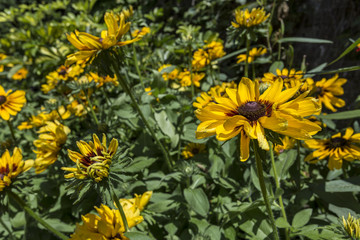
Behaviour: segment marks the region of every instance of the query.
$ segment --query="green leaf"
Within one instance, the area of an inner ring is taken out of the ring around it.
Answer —
[[[278,228],[289,228],[291,227],[289,223],[282,217],[278,217],[280,218],[276,219],[275,223]]]
[[[304,78],[311,77],[315,76],[315,74],[310,74],[310,73],[322,71],[327,65],[327,63],[324,63],[310,70],[305,74]]]
[[[177,146],[179,139],[179,134],[178,136],[175,132],[175,128],[171,122],[169,120],[167,115],[165,111],[158,112],[160,113],[155,112],[155,118],[162,132],[169,137],[170,137],[171,141],[171,144],[173,148]]]
[[[313,209],[305,209],[295,214],[295,215],[292,222],[292,226],[295,228],[299,228],[305,226],[309,221],[311,217]]]
[[[332,44],[333,42],[329,40],[313,38],[297,37],[290,37],[286,38],[283,38],[278,40],[279,43],[293,42],[310,43],[321,43]]]
[[[279,176],[281,179],[285,179],[288,173],[291,166],[295,163],[297,156],[297,151],[295,150],[290,150],[286,153],[284,153],[279,156],[279,159],[282,160],[283,164],[283,165],[280,172]]]
[[[360,192],[360,177],[355,177],[344,180],[336,180],[328,182],[325,185],[325,191],[328,192]]]
[[[333,70],[323,71],[317,72],[313,72],[314,74],[319,75],[330,74],[334,74],[342,72],[347,72],[360,70],[360,66],[353,66],[349,67],[346,67]]]
[[[330,65],[336,62],[342,58],[354,49],[360,42],[360,38],[358,38],[355,42],[348,47],[343,53],[329,64]]]
[[[209,201],[206,195],[202,189],[184,189],[184,195],[185,199],[189,205],[191,209],[202,216],[207,216],[208,213],[210,208]]]
[[[132,240],[153,240],[153,238],[151,238],[144,233],[140,232],[128,232],[124,234],[126,237]]]
[[[238,55],[242,53],[246,52],[246,48],[241,49],[239,50],[226,55],[225,56],[218,59],[216,61],[220,63],[221,62],[225,60]]]
[[[360,116],[360,110],[352,110],[348,111],[335,113],[324,115],[317,115],[317,117],[324,119],[332,119],[337,120],[342,119],[359,118]]]
[[[150,166],[156,161],[156,158],[138,157],[124,170],[127,172],[138,172],[149,167]]]

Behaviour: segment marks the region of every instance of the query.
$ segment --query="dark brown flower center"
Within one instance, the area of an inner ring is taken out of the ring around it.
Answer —
[[[65,76],[67,72],[66,69],[62,69],[59,71],[59,75]]]
[[[347,140],[341,137],[334,137],[336,138],[331,138],[329,143],[329,147],[332,148],[340,148],[346,145],[347,145]]]
[[[289,78],[289,77],[285,75],[281,75],[280,77],[284,80],[285,79]]]
[[[4,104],[6,102],[7,98],[5,96],[1,95],[0,96],[0,105]]]
[[[239,114],[245,116],[248,120],[253,121],[255,121],[259,119],[260,117],[265,116],[266,112],[266,107],[264,104],[254,101],[250,101],[246,103],[238,108],[238,110]]]
[[[195,149],[191,149],[193,150],[191,151],[194,155],[199,153],[201,151],[197,148],[193,148]]]

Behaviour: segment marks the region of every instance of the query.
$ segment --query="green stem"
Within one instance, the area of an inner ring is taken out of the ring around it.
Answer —
[[[1,217],[0,218],[0,223],[5,229],[8,233],[11,240],[16,240],[12,234],[12,232],[11,231],[3,221]]]
[[[59,238],[64,240],[68,240],[69,238],[65,235],[54,228],[47,223],[39,216],[27,206],[27,204],[17,195],[11,191],[6,191],[7,195],[11,198],[18,203],[18,205],[22,207],[27,213],[39,223],[55,235]]]
[[[16,144],[17,140],[16,142],[16,139],[14,132],[14,129],[12,124],[10,120],[7,120],[8,125],[11,133],[11,135],[15,144]]]
[[[108,56],[113,67],[113,69],[119,81],[121,86],[125,92],[129,95],[135,107],[146,127],[157,144],[160,148],[165,158],[165,160],[169,170],[172,171],[172,164],[169,156],[168,153],[163,145],[156,136],[155,132],[153,130],[142,112],[133,94],[122,77],[121,77],[120,73],[118,69],[118,66],[115,59],[113,59],[109,54]]]
[[[274,12],[276,5],[276,0],[274,0],[271,12],[269,19],[268,28],[267,39],[267,43],[271,58],[273,59],[271,60],[274,60],[272,47],[270,42],[271,36],[270,30],[272,26],[271,23],[272,18],[274,14]]]
[[[252,68],[252,77],[254,81],[256,77],[255,70],[255,64],[253,63],[251,64]]]
[[[250,40],[248,36],[246,36],[246,50],[247,48],[246,54],[245,67],[244,76],[247,77],[248,77],[248,64],[249,66],[248,60],[250,49]]]
[[[142,78],[141,73],[139,67],[137,56],[137,52],[136,51],[135,46],[136,45],[132,44],[133,54],[133,58],[135,65],[136,70],[138,74],[139,78],[141,84],[143,89],[145,89],[145,88]]]
[[[342,169],[344,177],[344,178],[348,178],[349,177],[347,171],[347,162],[344,161],[342,165]]]
[[[256,162],[257,172],[259,180],[261,191],[264,201],[267,211],[269,215],[270,221],[273,231],[273,235],[275,240],[279,240],[279,237],[275,222],[275,220],[272,212],[271,207],[267,194],[263,172],[262,161],[259,155],[259,153],[258,151],[260,150],[257,142],[255,141],[257,140],[253,140],[253,146],[255,154],[255,158]]]
[[[301,141],[297,140],[297,149],[296,166],[296,170],[298,173],[296,178],[295,176],[295,181],[298,189],[300,189],[300,182],[301,170],[300,153],[300,142]]]
[[[276,185],[277,190],[278,189],[280,189],[280,184],[279,179],[277,173],[274,157],[273,145],[270,141],[270,154],[273,171]],[[282,198],[282,194],[281,196],[280,194],[278,198],[281,209],[282,215],[286,222],[287,222],[287,218],[286,213],[283,202]],[[291,239],[289,237],[289,228],[285,228],[285,237],[287,240]]]
[[[87,93],[85,93],[86,98],[88,103],[89,104],[91,113],[93,118],[97,125],[99,125],[99,122],[93,109],[93,106],[91,101]]]
[[[126,216],[122,206],[113,188],[110,189],[112,189],[111,192],[113,193],[111,193],[113,200],[115,203],[115,204],[119,211],[124,224],[125,232],[130,232],[130,228],[129,228]]]
[[[191,42],[189,45],[189,69],[190,73],[191,87],[192,98],[194,98],[195,94],[195,87],[193,82],[192,69],[192,53]]]

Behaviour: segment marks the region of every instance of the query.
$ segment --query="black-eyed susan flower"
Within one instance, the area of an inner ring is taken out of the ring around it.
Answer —
[[[231,22],[232,26],[236,28],[247,28],[259,25],[260,24],[267,20],[267,18],[271,15],[266,13],[263,8],[253,8],[250,13],[248,9],[245,10],[245,11],[238,9],[235,10],[235,18],[236,22]]]
[[[36,155],[36,158],[34,164],[35,171],[37,174],[42,172],[45,170],[57,160],[59,151],[61,150],[61,148],[65,143],[67,139],[67,135],[70,133],[70,129],[59,122],[55,120],[56,121],[47,121],[44,126],[40,128],[38,132],[40,137],[34,141],[34,145],[37,149],[33,151]]]
[[[194,143],[190,143],[186,145],[181,153],[184,158],[187,159],[194,157],[197,154],[205,152],[205,148],[206,148],[205,144]]]
[[[237,90],[228,88],[225,90],[229,97],[216,97],[215,102],[195,111],[196,116],[201,122],[197,128],[196,133],[196,137],[200,139],[214,135],[221,141],[226,141],[240,134],[241,136],[241,155],[240,159],[243,161],[247,160],[249,156],[249,145],[250,139],[257,139],[261,148],[265,150],[269,150],[269,145],[265,133],[265,128],[269,130],[298,139],[308,139],[322,129],[318,125],[304,118],[320,111],[321,107],[316,99],[307,96],[308,92],[304,93],[292,100],[290,100],[297,92],[301,85],[282,91],[283,87],[283,80],[276,80],[261,96],[259,92],[259,83],[256,79],[254,82],[247,78],[242,78]]]
[[[193,103],[193,106],[197,108],[203,108],[209,104],[209,103],[214,102],[216,97],[227,96],[226,92],[226,88],[232,88],[236,89],[237,86],[236,83],[232,82],[230,83],[223,83],[220,85],[215,86],[210,88],[210,90],[206,93],[207,92],[202,92],[199,97],[196,98],[196,102]]]
[[[213,41],[208,44],[207,44],[202,48],[207,51],[209,56],[210,60],[214,60],[222,57],[227,53],[223,50],[224,48],[222,42],[217,41]]]
[[[22,80],[26,78],[28,73],[28,70],[26,68],[22,68],[20,69],[15,73],[14,74],[12,77],[13,80]]]
[[[102,31],[100,37],[94,36],[88,33],[76,31],[68,35],[67,34],[67,38],[79,51],[73,54],[68,55],[66,60],[65,65],[70,65],[76,62],[85,62],[90,61],[96,56],[99,51],[108,49],[115,46],[123,46],[140,40],[143,37],[140,35],[130,40],[122,41],[121,40],[125,34],[129,31],[130,27],[130,22],[125,23],[127,16],[126,12],[122,11],[119,15],[112,12],[105,13],[104,20],[107,26],[107,30]]]
[[[317,149],[305,158],[305,162],[316,163],[321,160],[328,158],[328,168],[331,170],[338,169],[342,168],[343,160],[352,161],[356,159],[360,159],[360,147],[355,144],[360,143],[360,133],[354,134],[354,130],[351,128],[347,128],[344,135],[340,133],[335,134],[329,139],[311,139],[305,141],[305,147],[312,149]]]
[[[282,141],[282,145],[278,144],[275,144],[274,148],[274,152],[278,154],[279,154],[285,151],[286,150],[294,148],[296,143],[296,139],[286,136],[285,136],[280,140]]]
[[[116,76],[112,77],[108,76],[110,75],[104,76],[100,76],[96,73],[90,72],[88,76],[87,74],[87,80],[90,82],[94,81],[96,83],[96,87],[98,88],[103,86],[104,84],[109,83],[113,84],[114,86],[118,86],[119,84],[118,80],[117,80]]]
[[[338,73],[331,78],[329,79],[324,78],[320,81],[315,82],[315,88],[314,86],[315,95],[324,106],[334,112],[338,111],[335,107],[339,108],[345,106],[345,102],[344,100],[337,97],[335,96],[340,96],[344,94],[344,89],[343,91],[342,85],[346,83],[348,79],[342,78],[338,78]]]
[[[30,129],[35,127],[37,128],[43,126],[49,121],[59,120],[63,120],[68,119],[71,115],[70,111],[65,108],[64,106],[59,106],[58,110],[54,110],[49,113],[45,112],[41,112],[37,115],[33,115],[28,119],[30,120],[21,123],[18,127],[19,130]]]
[[[248,63],[250,63],[254,61],[258,57],[267,53],[267,49],[265,48],[261,48],[262,47],[258,48],[253,48],[249,51],[248,58]],[[238,61],[236,62],[238,63],[245,62],[246,60],[246,54],[241,54],[237,56]]]
[[[76,168],[64,167],[62,169],[71,173],[65,175],[65,178],[71,178],[82,179],[91,178],[95,180],[96,182],[100,182],[104,177],[107,178],[109,174],[109,169],[112,162],[112,159],[116,152],[118,147],[118,141],[113,138],[110,143],[109,147],[107,147],[105,134],[103,134],[102,143],[99,139],[96,134],[93,134],[93,142],[91,141],[88,143],[82,140],[77,142],[77,145],[80,151],[80,153],[70,150],[68,152],[69,157],[72,161],[76,163]]]
[[[177,68],[174,68],[170,73],[166,72],[164,72],[162,71],[165,69],[172,66],[171,64],[165,64],[159,67],[158,72],[162,72],[162,78],[163,76],[164,81],[168,81],[170,78],[170,80],[174,80],[178,77],[179,71]]]
[[[344,216],[342,217],[343,225],[344,229],[351,239],[360,239],[360,219],[354,217],[349,213],[347,220],[345,220]]]
[[[5,120],[9,120],[10,119],[10,115],[14,116],[19,112],[20,112],[23,106],[26,102],[25,93],[25,91],[19,90],[13,92],[10,88],[6,93],[4,89],[0,84],[0,117]]]
[[[192,66],[194,70],[199,70],[204,67],[210,63],[210,59],[209,55],[206,51],[202,49],[198,49],[198,50],[194,52],[192,63]]]
[[[102,240],[128,240],[128,238],[124,236],[125,231],[125,227],[124,222],[118,210],[116,209],[112,209],[107,206],[102,204],[99,208],[95,207],[98,215],[89,213],[82,217],[82,225],[77,224],[74,234],[72,234],[70,240],[87,240],[91,239]],[[137,195],[132,199],[120,199],[120,203],[124,211],[129,228],[131,228],[142,222],[145,219],[140,215],[145,206],[149,201],[153,191],[149,191],[141,195]]]
[[[12,157],[7,149],[3,154],[0,159],[0,193],[6,187],[10,185],[15,178],[20,174],[24,172],[29,170],[33,165],[33,160],[29,160],[23,161],[22,153],[21,149],[15,147],[13,151]]]
[[[191,86],[192,82],[196,87],[200,87],[200,81],[205,77],[205,73],[194,73],[190,74],[190,71],[186,70],[183,70],[185,71],[179,73],[178,78],[180,80],[180,84],[182,87],[186,87]]]
[[[223,49],[223,45],[221,42],[213,41],[211,43],[204,45],[204,47],[194,52],[193,57],[192,64],[192,68],[195,70],[199,70],[210,64],[210,62],[225,55],[226,54]]]

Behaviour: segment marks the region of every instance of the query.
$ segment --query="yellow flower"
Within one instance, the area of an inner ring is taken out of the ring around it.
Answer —
[[[77,224],[74,234],[72,234],[70,240],[128,240],[128,238],[123,235],[125,231],[125,226],[118,209],[112,209],[107,206],[102,204],[99,208],[95,207],[98,215],[89,213],[82,217],[83,225]],[[140,196],[135,194],[135,198],[131,199],[120,199],[120,203],[124,211],[129,228],[131,228],[140,223],[144,220],[140,214],[143,209],[150,199],[153,191],[149,191]]]
[[[98,88],[103,86],[106,83],[111,83],[115,86],[118,86],[119,84],[118,80],[117,79],[115,75],[114,78],[110,77],[109,75],[105,76],[100,76],[96,73],[90,72],[89,76],[88,74],[87,77],[88,81],[90,82],[94,81],[96,83],[96,87]]]
[[[253,62],[256,58],[267,53],[267,49],[265,48],[252,48],[249,52],[248,59],[248,63],[249,63]],[[238,60],[237,63],[245,62],[246,60],[246,54],[241,54],[237,56]]]
[[[70,112],[76,116],[80,117],[81,116],[86,115],[88,111],[86,110],[88,109],[84,108],[84,105],[80,103],[72,97],[71,96],[70,101],[71,103],[65,107],[70,111]]]
[[[2,53],[0,53],[0,61],[1,61],[7,57],[8,56]],[[3,72],[4,68],[4,65],[0,64],[0,72]]]
[[[67,81],[69,78],[73,80],[76,80],[79,75],[84,72],[84,69],[85,65],[83,64],[77,64],[69,67],[63,65],[59,67],[56,71],[51,72],[46,76],[47,82],[46,84],[42,84],[41,86],[41,90],[46,94],[57,86],[60,81]]]
[[[143,27],[141,30],[137,29],[135,30],[131,33],[132,37],[136,38],[137,37],[142,37],[151,32],[150,28],[148,27]]]
[[[215,135],[219,141],[225,141],[241,134],[241,160],[244,161],[248,159],[249,155],[249,145],[250,139],[257,139],[261,148],[265,150],[269,150],[269,145],[265,135],[264,128],[298,139],[308,139],[322,129],[319,126],[303,118],[319,112],[321,108],[316,99],[307,96],[307,92],[292,100],[290,100],[297,92],[300,86],[283,91],[283,80],[276,80],[261,96],[259,92],[259,81],[253,81],[247,78],[242,78],[237,90],[228,88],[226,89],[227,97],[215,97],[215,103],[207,105],[206,107],[195,111],[196,116],[201,122],[198,127],[195,135],[199,139]]]
[[[222,57],[226,54],[223,49],[224,48],[222,43],[217,41],[213,41],[210,43],[205,45],[204,48],[208,53],[210,60],[214,60]]]
[[[41,127],[38,132],[39,133],[39,139],[35,140],[34,144],[37,149],[33,151],[36,155],[36,158],[34,164],[36,174],[40,173],[47,169],[47,167],[54,163],[57,159],[59,151],[60,151],[62,146],[67,141],[67,136],[70,132],[70,129],[62,124],[55,120],[56,121],[48,121],[45,126]]]
[[[342,218],[343,222],[343,226],[345,230],[351,238],[352,239],[360,239],[360,219],[354,217],[349,213],[347,220],[345,220],[344,215]]]
[[[18,70],[12,77],[13,80],[21,80],[25,79],[28,73],[28,70],[26,68],[22,68]]]
[[[54,110],[49,113],[43,112],[42,112],[37,115],[33,115],[28,119],[30,120],[21,123],[18,127],[19,130],[30,129],[34,127],[40,127],[46,124],[47,121],[51,121],[58,120],[64,119],[62,120],[68,119],[71,115],[70,111],[66,110],[64,106],[59,106],[58,110]],[[61,115],[61,119],[60,118]]]
[[[305,141],[305,147],[312,149],[316,149],[315,151],[308,155],[305,159],[306,162],[315,163],[326,158],[329,159],[328,163],[328,167],[330,170],[339,169],[342,167],[343,160],[352,161],[356,159],[360,159],[360,147],[355,144],[360,143],[360,133],[354,134],[353,136],[354,130],[349,127],[343,136],[339,133],[335,134],[329,139],[311,139]]]
[[[177,78],[179,73],[178,69],[176,68],[169,73],[166,72],[162,73],[162,78],[163,76],[164,81],[166,81],[170,79],[173,80]],[[161,66],[158,70],[158,72],[162,72],[162,70],[173,65],[169,64],[165,64]]]
[[[75,178],[80,179],[91,178],[98,182],[99,182],[105,177],[107,178],[109,174],[109,169],[112,162],[112,158],[115,154],[117,150],[118,146],[118,141],[113,138],[110,143],[109,148],[107,147],[105,134],[103,134],[102,143],[99,139],[96,134],[93,134],[93,138],[94,142],[90,141],[89,144],[82,140],[76,143],[81,153],[76,152],[68,149],[68,153],[69,157],[72,161],[76,163],[76,168],[63,167],[62,170],[72,172],[64,176],[67,178]]]
[[[21,109],[26,102],[25,93],[25,91],[19,90],[12,92],[12,90],[8,90],[6,93],[4,89],[0,84],[0,117],[5,120],[9,120],[10,119],[10,115],[15,116]]]
[[[108,49],[114,46],[123,46],[140,40],[143,37],[140,35],[135,38],[131,40],[124,41],[120,41],[123,36],[129,31],[131,22],[124,23],[127,17],[124,11],[119,14],[114,14],[113,12],[109,12],[105,13],[104,20],[107,26],[107,30],[101,31],[101,37],[97,37],[87,33],[83,32],[75,31],[75,33],[68,34],[67,38],[79,51],[73,54],[68,55],[66,60],[65,65],[70,65],[76,62],[84,62],[91,61],[96,55],[99,51]]]
[[[286,68],[285,68],[281,70],[280,69],[276,69],[276,74],[270,73],[265,73],[263,78],[262,79],[263,82],[267,83],[272,84],[278,79],[282,79],[286,88],[288,88],[292,87],[297,84],[302,82],[303,77],[304,73],[301,71],[296,71],[295,69],[291,69],[290,71]]]
[[[275,145],[274,149],[275,153],[279,154],[285,151],[286,150],[294,148],[296,141],[294,138],[291,138],[287,136],[285,136],[285,137],[281,139],[282,143],[282,145],[276,144]]]
[[[194,157],[194,155],[205,152],[205,147],[207,147],[203,144],[194,143],[190,143],[185,146],[183,152],[182,150],[182,154],[186,160],[187,159]]]
[[[33,160],[29,160],[23,161],[22,158],[22,154],[21,149],[15,147],[13,151],[13,155],[11,157],[9,151],[7,150],[3,154],[0,159],[0,192],[4,190],[3,189],[11,184],[12,180],[22,173],[29,170],[33,165]]]
[[[236,83],[232,82],[230,83],[222,83],[222,85],[220,86],[218,85],[211,88],[210,89],[206,94],[206,92],[202,92],[199,97],[196,98],[196,102],[193,103],[193,106],[197,108],[203,108],[209,104],[209,103],[214,102],[216,97],[227,96],[226,92],[226,88],[237,88],[237,87]]]
[[[201,80],[205,77],[205,73],[192,73],[190,76],[190,71],[185,70],[185,71],[179,73],[178,78],[180,79],[180,83],[182,87],[192,86],[191,85],[191,81],[193,82],[194,86],[199,87],[200,87],[200,80]]]
[[[199,70],[204,67],[210,63],[210,58],[208,53],[202,49],[198,49],[198,50],[194,52],[192,63],[192,66],[194,70]]]
[[[334,112],[338,111],[334,108],[334,106],[338,108],[340,107],[344,107],[345,105],[345,101],[335,96],[339,96],[344,94],[344,89],[343,91],[342,85],[346,83],[348,79],[342,78],[338,78],[338,73],[331,78],[327,80],[324,77],[322,80],[315,83],[315,89],[314,87],[316,97],[319,99],[320,103],[324,104],[324,106]]]
[[[236,28],[247,28],[258,25],[266,21],[270,14],[265,15],[267,14],[266,13],[263,8],[253,8],[251,12],[247,9],[245,11],[238,9],[235,10],[235,14],[236,24],[235,22],[231,22],[232,26]]]

